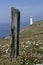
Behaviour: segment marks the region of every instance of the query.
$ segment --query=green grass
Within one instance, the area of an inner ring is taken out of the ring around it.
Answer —
[[[20,31],[20,36],[21,36],[20,40],[22,41],[23,39],[26,40],[25,38],[29,38],[27,40],[33,41],[36,40],[34,41],[39,40],[43,41],[43,34],[40,34],[42,32],[43,33],[43,20],[40,20],[42,21],[38,21],[37,23],[32,24],[32,25],[25,28]]]
[[[0,46],[1,44],[0,49],[0,65],[4,65],[2,64],[7,65],[32,65],[36,63],[37,64],[38,63],[42,63],[43,61],[43,57],[42,59],[43,55],[43,49],[40,48],[41,46],[43,48],[43,34],[39,34],[42,32],[43,32],[43,21],[39,21],[39,22],[32,24],[32,25],[25,28],[21,30],[20,31],[20,35],[19,39],[20,37],[19,41],[19,45],[20,47],[19,48],[20,54],[16,60],[13,58],[13,60],[11,64],[10,57],[10,56],[5,53],[3,53],[3,48],[4,50],[5,52],[6,46],[4,48],[1,47],[7,44],[11,45],[9,44],[11,44],[11,39],[10,38],[8,39],[2,38],[4,39],[0,39]],[[26,42],[29,41],[28,43]],[[41,42],[42,44],[40,44]],[[23,42],[25,43],[22,43]],[[30,45],[30,43],[31,43],[31,44]],[[37,46],[37,44],[38,44],[38,45]],[[1,48],[2,48],[2,49],[1,50]],[[9,48],[9,50],[10,50],[10,49]],[[34,57],[33,58],[33,56],[34,56]],[[18,61],[18,59],[19,59],[19,60]]]

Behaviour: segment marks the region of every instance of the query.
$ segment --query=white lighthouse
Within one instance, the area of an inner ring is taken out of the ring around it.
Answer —
[[[34,24],[33,23],[33,19],[32,18],[34,17],[30,16],[30,25]]]

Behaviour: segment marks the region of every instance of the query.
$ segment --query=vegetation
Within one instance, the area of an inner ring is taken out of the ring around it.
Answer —
[[[20,51],[19,49],[20,54],[17,59],[13,58],[12,63],[11,62],[9,54],[11,52],[5,53],[7,52],[3,53],[2,49],[3,51],[3,48],[1,46],[0,48],[2,48],[0,52],[0,62],[1,60],[0,64],[3,65],[3,64],[8,65],[12,64],[12,65],[16,64],[14,65],[32,65],[40,63],[40,64],[43,63],[43,48],[42,47],[43,43],[40,41],[36,41],[38,42],[34,41],[32,42],[29,41],[22,43],[20,45]],[[9,50],[10,50],[10,49],[9,48]],[[6,50],[4,50],[4,51],[5,51]],[[19,60],[18,61],[18,59],[19,59]]]
[[[11,36],[9,39],[7,38],[0,39],[0,65],[31,65],[42,64],[43,65],[42,62],[43,64],[43,21],[39,21],[41,22],[38,22],[26,28],[21,30],[20,33],[19,47],[19,56],[18,56],[16,60],[16,58],[12,58],[12,62],[11,63],[10,54],[10,48],[11,40]]]
[[[20,41],[25,41],[29,40],[32,41],[36,41],[41,40],[43,43],[43,20],[39,21],[25,28],[20,31]]]

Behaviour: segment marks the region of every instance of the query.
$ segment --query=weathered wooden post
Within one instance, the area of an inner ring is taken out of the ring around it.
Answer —
[[[20,11],[19,10],[14,8],[13,6],[11,9],[11,34],[12,38],[11,47],[11,55],[9,56],[13,57],[17,57],[19,54],[19,35],[20,23]]]

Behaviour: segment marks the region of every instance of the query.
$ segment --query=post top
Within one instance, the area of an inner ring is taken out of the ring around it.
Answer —
[[[21,13],[20,12],[17,8],[13,7],[11,7],[11,11],[13,11],[17,13]]]

